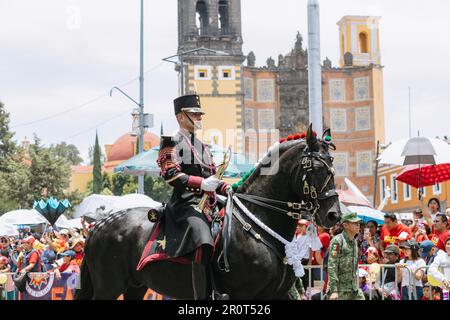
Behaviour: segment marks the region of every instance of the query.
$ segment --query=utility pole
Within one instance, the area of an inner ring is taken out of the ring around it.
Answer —
[[[411,110],[411,87],[408,87],[409,93],[409,138],[412,138],[412,127]]]
[[[318,135],[323,133],[322,84],[322,73],[320,51],[320,17],[319,0],[308,0],[307,11],[308,9],[308,68],[309,90],[309,119]]]
[[[140,85],[139,110],[139,141],[138,149],[139,153],[143,153],[144,139],[144,0],[141,0],[141,11],[140,34],[140,75],[139,79]],[[138,175],[138,194],[144,194],[144,175]]]

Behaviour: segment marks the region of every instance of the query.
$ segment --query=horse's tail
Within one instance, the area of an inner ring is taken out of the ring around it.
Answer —
[[[74,300],[92,300],[93,298],[94,293],[92,281],[90,276],[89,269],[87,264],[86,257],[83,260],[80,271],[80,288],[76,290],[75,291]]]

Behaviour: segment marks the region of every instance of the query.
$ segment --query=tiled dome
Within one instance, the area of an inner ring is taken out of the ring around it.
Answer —
[[[121,136],[111,147],[107,155],[107,161],[119,161],[126,160],[134,156],[134,150],[137,139],[137,136],[133,136],[129,133],[128,133]],[[160,138],[156,135],[147,131],[144,135],[144,142],[145,150],[149,149],[148,148],[148,144],[150,144],[150,148],[160,145]]]

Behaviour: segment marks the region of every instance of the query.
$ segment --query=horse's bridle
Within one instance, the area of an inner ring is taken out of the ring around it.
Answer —
[[[295,170],[296,174],[294,176],[294,186],[297,181],[301,181],[300,189],[302,194],[309,199],[308,203],[311,209],[306,211],[316,218],[320,219],[317,214],[317,212],[320,207],[319,201],[322,201],[338,195],[335,189],[336,188],[325,190],[328,185],[335,174],[334,168],[329,165],[326,160],[331,156],[326,155],[321,152],[313,152],[305,150],[301,158],[302,159],[300,165]],[[322,186],[318,189],[314,184],[312,180],[311,174],[314,170],[314,160],[321,162],[327,168],[327,176]],[[302,175],[301,179],[298,178]]]
[[[320,152],[310,152],[306,149],[302,154],[300,164],[294,168],[294,187],[300,179],[302,194],[307,197],[309,201],[300,203],[288,202],[266,198],[248,194],[242,194],[236,193],[235,196],[241,199],[267,209],[280,213],[285,214],[293,219],[298,220],[302,219],[301,212],[306,212],[315,217],[320,206],[319,202],[338,195],[335,189],[325,190],[334,175],[334,169],[328,165],[324,154]],[[322,187],[317,188],[312,181],[310,172],[311,174],[314,170],[313,166],[314,162],[313,160],[317,160],[324,164],[327,169],[328,173],[324,183]],[[289,210],[282,209],[283,207]],[[298,178],[302,175],[301,179]]]

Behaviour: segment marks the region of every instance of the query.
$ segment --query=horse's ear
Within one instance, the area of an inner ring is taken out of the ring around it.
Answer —
[[[317,138],[312,128],[312,124],[311,123],[307,131],[306,138],[307,143],[309,151],[316,152],[320,149]]]
[[[329,128],[327,128],[324,132],[322,136],[322,140],[325,141],[326,141],[326,139],[328,136],[331,142],[331,129]]]

